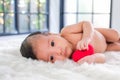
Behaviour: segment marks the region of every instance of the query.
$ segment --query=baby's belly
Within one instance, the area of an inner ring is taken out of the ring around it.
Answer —
[[[103,35],[97,31],[95,31],[93,39],[90,43],[92,44],[90,45],[93,45],[95,52],[96,53],[100,53],[105,51],[107,47],[106,41]]]

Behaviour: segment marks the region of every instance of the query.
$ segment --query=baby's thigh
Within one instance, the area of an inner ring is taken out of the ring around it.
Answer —
[[[96,30],[100,32],[105,38],[107,42],[117,42],[119,40],[120,36],[119,32],[113,29],[100,28],[96,28]]]
[[[116,42],[115,43],[111,43],[107,44],[107,48],[106,51],[120,51],[120,43]]]

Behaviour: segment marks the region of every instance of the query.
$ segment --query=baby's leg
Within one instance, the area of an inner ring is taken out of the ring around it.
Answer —
[[[105,38],[107,42],[118,42],[120,39],[120,33],[117,31],[113,29],[101,28],[94,28],[101,33]]]
[[[108,44],[106,51],[120,51],[120,43],[118,42],[114,42],[116,43],[112,43]]]
[[[96,28],[96,30],[100,32],[105,38],[107,43],[108,43],[106,51],[120,51],[120,33],[117,31],[113,29],[100,28]],[[109,44],[109,42],[110,42],[110,43]]]

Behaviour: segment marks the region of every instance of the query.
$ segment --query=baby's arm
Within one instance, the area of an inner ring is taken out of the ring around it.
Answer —
[[[83,50],[88,48],[88,45],[92,38],[94,31],[94,29],[91,23],[87,21],[83,21],[81,22],[76,24],[70,25],[66,27],[64,27],[61,31],[61,35],[64,36],[71,36],[73,34],[78,34],[82,33],[83,35],[82,34],[82,39],[78,42],[77,49]]]
[[[81,64],[85,62],[90,63],[88,64],[95,63],[104,63],[105,61],[105,55],[100,53],[95,53],[97,54],[90,55],[83,58],[78,61],[77,63]]]
[[[91,23],[89,22],[84,22],[83,27],[82,25],[83,29],[83,34],[82,38],[77,44],[76,48],[80,50],[83,50],[88,49],[88,45],[92,39],[94,31],[94,29]]]
[[[109,28],[95,28],[95,30],[99,31],[105,38],[107,42],[115,42],[119,41],[120,37],[120,34],[117,30]]]

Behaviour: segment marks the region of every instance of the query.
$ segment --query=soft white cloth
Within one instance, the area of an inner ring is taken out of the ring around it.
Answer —
[[[22,35],[24,36],[1,37],[0,38],[0,80],[115,80],[120,80],[120,52],[106,52],[106,63],[102,64],[89,64],[85,63],[81,65],[79,65],[75,63],[70,60],[68,60],[65,62],[56,62],[55,64],[43,62],[44,61],[40,61],[28,59],[22,57],[19,51],[20,45],[22,41],[26,36]]]

